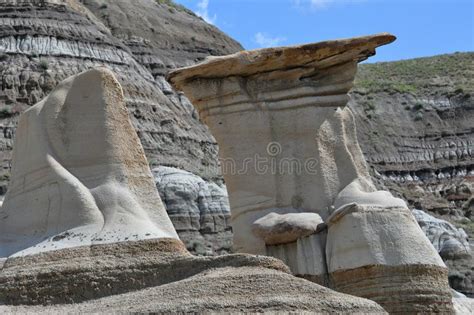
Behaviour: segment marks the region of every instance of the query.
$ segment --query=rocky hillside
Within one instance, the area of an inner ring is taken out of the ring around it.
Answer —
[[[393,62],[361,65],[352,94],[351,106],[357,116],[359,140],[367,160],[374,170],[374,176],[381,186],[385,186],[397,195],[403,197],[414,208],[425,210],[439,217],[443,217],[458,225],[463,226],[472,234],[474,232],[472,223],[474,206],[473,200],[474,162],[474,53],[457,53],[455,54]]]
[[[201,124],[195,111],[187,99],[173,91],[164,78],[169,69],[194,63],[209,55],[228,54],[241,49],[240,45],[217,29],[196,16],[192,12],[169,1],[156,0],[21,0],[1,0],[0,5],[0,151],[2,166],[0,170],[0,193],[5,194],[8,185],[12,147],[19,113],[43,98],[61,81],[67,77],[98,65],[104,65],[116,72],[123,87],[131,118],[152,166],[163,165],[183,169],[222,185],[217,159],[217,145],[205,125]],[[225,222],[229,215],[228,206],[217,212],[207,203],[201,203],[200,208],[185,207],[179,212],[169,213],[173,220],[180,223],[178,229],[185,241],[194,239],[200,244],[214,244],[213,240],[225,234],[225,241],[210,246],[212,251],[229,251],[230,229]],[[179,183],[168,187],[186,187]],[[209,243],[202,238],[211,235]],[[214,198],[222,198],[219,192]],[[228,202],[224,195],[223,204]],[[190,203],[198,203],[193,198]]]
[[[446,243],[446,250],[439,248],[440,254],[450,268],[450,283],[457,290],[470,296],[474,296],[474,264],[472,253],[474,232],[474,53],[456,53],[447,55],[393,62],[370,64],[364,64],[360,66],[352,96],[351,106],[357,119],[358,137],[363,151],[373,171],[373,175],[380,187],[386,188],[407,201],[412,209],[419,209],[452,223],[463,230],[456,230],[446,222],[440,225],[432,218],[429,225],[417,215],[419,222],[436,247],[436,242]],[[470,253],[466,240],[466,233],[471,245]]]

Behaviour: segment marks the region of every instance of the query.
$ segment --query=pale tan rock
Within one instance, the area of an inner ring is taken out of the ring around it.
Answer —
[[[175,239],[161,239],[77,247],[22,257],[9,258],[0,274],[0,313],[93,313],[120,313],[127,312],[171,314],[180,313],[197,313],[201,314],[216,313],[258,313],[263,312],[283,314],[310,313],[368,313],[385,314],[384,310],[373,301],[340,293],[291,275],[287,267],[280,261],[270,257],[239,254],[210,257],[196,257],[189,254],[181,242]]]
[[[312,234],[308,236],[301,237],[291,243],[272,245],[266,245],[266,254],[279,259],[289,266],[292,272],[297,276],[325,286],[329,286],[325,250],[326,233],[324,231]]]
[[[283,259],[295,273],[306,272],[317,278],[325,271],[324,261],[316,262],[325,247],[327,268],[333,286],[338,290],[378,301],[390,312],[452,312],[446,267],[417,224],[405,203],[387,192],[377,191],[371,180],[366,162],[358,143],[354,118],[350,110],[345,107],[357,67],[357,63],[375,53],[375,47],[392,42],[394,37],[388,34],[371,36],[292,47],[286,47],[245,52],[223,57],[213,58],[195,66],[176,70],[169,75],[170,82],[189,97],[218,141],[223,168],[230,199],[235,250],[253,253],[266,253]],[[300,239],[292,243],[265,247],[265,242],[251,233],[251,224],[269,213],[285,213],[316,212],[329,224],[327,242],[321,234],[319,240],[312,239],[299,249]],[[281,166],[283,162],[303,166],[303,171],[285,171]],[[266,170],[258,167],[262,160],[268,164]],[[311,259],[306,259],[304,253],[311,253]],[[314,169],[307,162],[314,161]],[[227,169],[229,161],[234,168]]]
[[[449,313],[453,312],[449,285],[447,276],[448,270],[430,242],[421,230],[409,209],[405,207],[390,207],[381,205],[357,204],[353,203],[342,207],[334,212],[328,220],[328,232],[326,246],[326,257],[331,287],[339,291],[358,296],[370,298],[380,304],[390,313],[427,313],[434,312]]]
[[[252,226],[253,233],[264,241],[266,245],[276,245],[294,242],[298,239],[309,235],[315,233],[318,228],[323,222],[320,216],[315,213],[292,213],[280,215],[275,213],[271,213],[255,221]]]
[[[408,265],[433,265],[445,268],[443,261],[422,231],[408,208],[404,207],[386,207],[352,204],[337,210],[328,220],[328,234],[326,250],[329,273],[341,270],[347,270],[372,265],[385,265],[389,266]]]
[[[111,72],[104,68],[96,68],[66,79],[46,98],[22,114],[16,135],[11,180],[0,214],[0,257],[19,256],[77,246],[156,238],[178,238],[159,196],[142,147],[129,119],[121,87]]]
[[[169,74],[169,81],[177,88],[185,92],[199,112],[201,118],[210,128],[219,143],[221,163],[229,194],[234,235],[234,250],[252,253],[266,253],[264,241],[251,234],[251,226],[254,221],[272,212],[283,214],[287,213],[310,212],[318,213],[324,220],[328,217],[337,194],[358,177],[369,177],[366,164],[356,138],[354,119],[349,109],[337,109],[345,106],[348,100],[347,93],[352,86],[358,62],[374,54],[377,47],[391,42],[396,38],[388,33],[371,36],[324,42],[300,46],[276,48],[240,52],[233,55],[208,59],[201,64],[176,70]]]

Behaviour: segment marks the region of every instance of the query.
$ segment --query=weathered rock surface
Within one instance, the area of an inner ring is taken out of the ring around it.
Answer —
[[[354,78],[358,62],[374,54],[376,47],[392,42],[395,38],[387,33],[370,36],[298,46],[240,52],[229,56],[208,58],[201,64],[171,71],[168,78],[175,87],[184,91],[218,140],[221,158],[247,167],[242,171],[224,173],[230,196],[235,249],[242,252],[259,253],[275,254],[289,264],[298,275],[311,277],[316,281],[323,281],[329,272],[329,284],[338,290],[377,301],[390,313],[453,312],[451,292],[448,281],[446,266],[417,223],[403,200],[393,197],[389,192],[377,191],[370,179],[369,172],[357,140],[354,118],[349,108],[344,108],[348,100],[347,94]],[[273,158],[270,165],[291,160],[302,165],[312,157],[316,158],[319,164],[317,177],[307,167],[299,172],[277,168],[261,171],[247,166],[252,156],[258,156],[261,163],[264,151]],[[299,222],[287,222],[304,217],[303,211],[317,213],[328,223],[328,238],[314,236],[304,239],[306,228]],[[411,286],[400,285],[399,280],[411,282]],[[254,233],[253,237],[249,234],[250,224]],[[308,260],[305,254],[315,254]]]
[[[474,110],[474,82],[472,72],[474,65],[474,52],[445,55],[386,63],[360,65],[349,105],[354,113],[358,128],[358,138],[368,164],[374,170],[373,176],[379,188],[387,188],[395,195],[405,200],[411,208],[420,209],[436,217],[452,223],[457,227],[462,227],[468,235],[472,248],[474,237],[473,211],[474,207],[473,164],[472,153],[474,149]],[[450,270],[450,283],[453,288],[473,297],[474,264],[471,258],[459,257],[445,261]]]
[[[385,313],[383,309],[374,302],[336,292],[313,283],[290,275],[286,266],[274,258],[248,255],[227,255],[215,257],[195,257],[189,254],[180,241],[162,239],[80,247],[7,260],[0,272],[0,305],[0,312],[92,313],[99,312],[153,312],[166,313],[189,312],[207,313],[212,312],[286,312],[296,313],[317,311],[323,313]],[[68,305],[54,305],[75,302]]]
[[[468,236],[462,228],[457,228],[452,224],[444,220],[436,218],[421,210],[413,210],[416,219],[420,226],[442,258],[449,269],[449,279],[450,285],[458,291],[469,296],[474,296],[474,259]]]
[[[218,185],[217,182],[207,181],[198,176],[186,171],[170,167],[161,166],[152,170],[158,190],[167,210],[169,216],[182,241],[186,244],[188,249],[193,252],[199,254],[222,254],[231,252],[232,242],[232,230],[230,226],[230,211],[227,192],[223,184]]]
[[[265,216],[255,221],[252,226],[252,232],[264,241],[266,245],[275,245],[295,242],[299,238],[307,236],[314,233],[323,225],[323,221],[319,215],[315,213],[290,213],[284,214],[270,213]]]
[[[240,49],[239,45],[216,29],[185,10],[178,10],[152,0],[124,1],[39,1],[31,0],[22,2],[4,1],[0,4],[0,15],[4,26],[1,31],[0,50],[3,54],[2,67],[2,97],[4,101],[4,126],[13,128],[5,140],[4,159],[7,166],[12,145],[8,141],[12,137],[18,113],[47,95],[55,85],[67,77],[97,65],[107,65],[118,74],[126,96],[128,108],[149,160],[154,164],[165,162],[169,165],[183,167],[196,174],[210,178],[218,176],[216,143],[201,123],[186,100],[175,94],[166,82],[161,78],[166,69],[190,64],[210,54],[229,53]],[[174,56],[173,61],[166,56]]]
[[[455,312],[456,315],[461,315],[468,314],[472,313],[472,310],[474,310],[474,299],[466,297],[465,295],[461,294],[460,293],[453,290],[453,305]]]
[[[96,244],[155,238],[178,238],[159,196],[142,147],[129,118],[121,87],[112,72],[104,68],[96,68],[71,77],[60,83],[48,97],[26,111],[21,115],[14,146],[11,183],[0,211],[0,257],[19,256],[64,248]]]
[[[224,171],[231,207],[235,250],[252,253],[265,253],[265,242],[251,233],[252,223],[271,212],[280,213],[316,212],[324,219],[328,217],[335,198],[339,192],[356,178],[369,176],[365,162],[357,142],[353,118],[349,109],[339,109],[347,104],[348,96],[356,71],[358,62],[374,54],[376,47],[392,42],[396,38],[388,33],[371,36],[296,46],[246,51],[227,56],[210,58],[197,65],[179,69],[168,74],[169,81],[177,88],[184,91],[199,111],[201,119],[208,125],[219,143],[222,162],[231,161],[235,170]],[[262,159],[267,162],[262,169],[261,163]]]
[[[432,245],[423,233],[408,208],[395,206],[391,207],[376,205],[360,205],[354,204],[338,209],[328,220],[328,231],[326,247],[326,256],[330,282],[330,286],[338,291],[369,298],[380,304],[390,313],[425,313],[430,312],[453,313],[451,291],[448,281],[448,270]]]
[[[385,186],[398,196],[406,200],[411,208],[421,209],[465,228],[471,239],[474,239],[473,210],[473,157],[474,143],[473,139],[474,115],[474,77],[472,73],[474,66],[474,52],[444,55],[393,62],[361,65],[356,80],[349,105],[354,113],[358,127],[358,137],[368,164],[374,168],[374,176],[381,187]]]
[[[266,255],[277,258],[283,261],[288,266],[289,266],[294,275],[328,287],[330,286],[328,274],[325,249],[326,239],[326,231],[320,231],[319,233],[315,233],[308,236],[301,237],[290,243],[271,245],[266,245]]]
[[[450,259],[470,255],[470,247],[467,233],[461,228],[457,228],[452,224],[444,220],[438,219],[421,210],[414,209],[412,211],[418,223],[425,234],[443,259]]]
[[[93,67],[105,65],[115,72],[123,88],[130,117],[152,166],[165,165],[184,169],[204,178],[221,182],[217,158],[217,145],[205,126],[199,122],[197,113],[185,97],[174,92],[163,76],[170,68],[189,65],[209,55],[227,54],[240,50],[241,46],[214,27],[209,25],[189,11],[181,7],[155,0],[86,0],[82,1],[70,0],[31,0],[21,1],[8,0],[0,2],[0,159],[0,193],[5,194],[10,177],[11,153],[19,114],[48,95],[57,84],[68,77]],[[230,247],[228,239],[216,241],[226,248]],[[204,246],[215,241],[209,236]],[[190,230],[188,239],[194,235],[194,230]]]
[[[130,115],[151,164],[155,166],[162,164],[182,168],[207,179],[219,174],[215,141],[198,121],[197,113],[183,94],[176,94],[163,78],[163,74],[175,67],[189,65],[209,55],[227,54],[240,50],[240,45],[187,11],[150,0],[20,1],[0,2],[1,25],[0,90],[0,193],[5,194],[10,177],[11,151],[19,113],[43,98],[63,79],[95,66],[106,65],[117,73],[124,90]],[[411,208],[422,209],[462,226],[473,241],[474,227],[471,221],[474,210],[472,179],[473,121],[473,76],[474,53],[459,53],[448,55],[386,63],[360,65],[349,106],[354,114],[360,145],[369,165],[377,171],[373,174],[380,189],[386,187],[393,193],[408,202]],[[447,261],[448,265],[465,266],[451,284],[467,294],[458,284],[472,283],[472,262],[461,260]],[[208,244],[213,243],[212,234],[208,234],[203,247],[197,243],[188,243],[188,248],[210,248]],[[179,231],[180,237],[186,242],[198,235],[194,232]],[[218,232],[218,243],[231,244],[231,239],[223,240]]]
[[[408,208],[404,207],[381,207],[377,205],[362,205],[354,204],[339,209],[328,219],[328,237],[326,250],[329,272],[334,272],[338,270],[348,270],[371,265],[386,265],[390,266],[405,265],[431,265],[445,267],[444,263],[432,245],[423,233]]]

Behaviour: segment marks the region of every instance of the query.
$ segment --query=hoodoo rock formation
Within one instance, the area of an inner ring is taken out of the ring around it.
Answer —
[[[307,310],[318,310],[322,312],[339,312],[384,313],[382,308],[374,302],[340,293],[293,276],[281,261],[268,257],[245,255],[229,255],[207,258],[191,256],[179,239],[162,203],[138,138],[128,117],[121,87],[110,70],[97,68],[79,74],[65,80],[46,98],[22,114],[15,142],[11,185],[0,213],[0,312],[8,312],[22,309],[26,312],[39,311],[41,307],[13,306],[43,304],[42,311],[85,312],[110,311],[108,300],[121,293],[120,303],[112,302],[121,310],[148,312],[253,312],[260,310],[299,312]],[[58,306],[54,304],[81,303],[73,306]]]
[[[106,66],[114,71],[123,88],[127,108],[151,167],[166,166],[166,171],[153,172],[164,204],[180,238],[192,252],[206,255],[231,252],[233,231],[229,225],[229,208],[222,195],[224,187],[217,157],[217,144],[207,128],[199,120],[197,112],[183,94],[175,91],[163,77],[171,69],[195,64],[206,57],[233,53],[243,49],[240,44],[187,9],[168,0],[0,0],[0,201],[5,194],[10,180],[13,143],[20,114],[49,94],[56,85],[68,77],[97,66]],[[359,65],[349,105],[357,125],[357,137],[377,189],[388,189],[396,196],[406,201],[410,206],[450,222],[467,233],[472,248],[474,236],[473,158],[474,146],[474,82],[471,70],[474,66],[474,52],[465,52],[393,62]],[[460,249],[457,242],[443,238],[442,258],[449,267],[451,287],[473,297],[474,277],[473,255],[451,255]],[[292,162],[287,160],[283,165],[286,170]],[[438,242],[429,231],[429,239]]]
[[[347,105],[349,91],[352,86],[358,62],[375,53],[375,47],[392,42],[395,38],[387,33],[382,35],[284,48],[276,48],[237,53],[226,57],[211,58],[198,65],[176,70],[170,73],[169,80],[178,90],[183,90],[199,111],[201,119],[208,125],[219,143],[231,208],[235,250],[253,253],[265,253],[265,243],[250,232],[253,222],[269,213],[316,212],[325,220],[331,213],[336,197],[346,186],[359,177],[368,178],[369,174],[357,141],[352,114],[348,108],[339,109]],[[236,171],[225,169],[228,158],[235,163]],[[259,158],[268,164],[259,165]]]
[[[453,312],[446,266],[420,228],[403,200],[393,197],[389,192],[377,191],[370,178],[369,171],[357,140],[354,118],[347,105],[349,92],[357,70],[357,63],[374,54],[376,47],[392,42],[395,38],[387,33],[371,36],[291,47],[285,47],[243,52],[228,56],[210,58],[198,65],[176,70],[169,74],[169,80],[178,89],[183,90],[199,111],[202,120],[208,125],[218,141],[223,164],[230,160],[236,164],[238,171],[224,172],[230,200],[235,250],[244,252],[265,254],[274,253],[294,268],[293,272],[299,274],[305,269],[316,273],[302,276],[313,276],[317,282],[326,282],[325,271],[329,273],[330,285],[355,295],[367,297],[379,302],[388,312]],[[274,245],[282,244],[294,234],[294,230],[302,230],[301,224],[280,224],[281,239],[267,232],[265,225],[273,226],[277,230],[278,225],[270,224],[277,214],[298,213],[317,212],[328,225],[328,238],[319,236],[320,246],[305,245],[298,238],[293,246],[280,247],[275,251]],[[398,276],[411,285],[407,287],[398,285],[387,290]],[[372,280],[361,286],[358,272]],[[345,278],[348,274],[349,280],[356,279],[350,289]],[[312,268],[300,268],[305,263],[317,264]],[[317,168],[312,169],[307,162],[316,162]],[[319,255],[312,260],[304,256],[309,254]],[[263,171],[261,161],[268,163]],[[251,233],[252,225],[256,234]]]

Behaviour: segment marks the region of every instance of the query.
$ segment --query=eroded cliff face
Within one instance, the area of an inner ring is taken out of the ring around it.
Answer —
[[[379,182],[409,202],[412,207],[428,211],[469,227],[469,219],[473,219],[473,211],[474,141],[474,53],[456,53],[456,54],[386,63],[368,64],[360,66],[350,105],[356,115],[359,140],[368,162],[374,168],[374,176]]]
[[[69,0],[2,0],[0,4],[0,150],[2,166],[0,172],[0,193],[4,195],[9,181],[12,146],[19,114],[45,97],[63,79],[93,67],[104,65],[114,71],[123,87],[130,118],[138,134],[151,166],[163,165],[184,169],[208,180],[219,181],[220,175],[217,157],[217,146],[213,137],[199,119],[193,107],[185,97],[175,93],[164,79],[164,75],[169,69],[194,63],[209,55],[227,54],[241,49],[240,45],[184,8],[169,2],[150,0],[87,0],[83,1]],[[229,229],[223,229],[222,233],[199,228],[191,219],[183,223],[181,218],[179,231],[185,239],[202,239],[209,234],[223,240],[214,245],[213,239],[206,243],[206,249],[229,251],[231,245],[225,235],[230,234]],[[215,215],[224,222],[229,215],[228,207]]]
[[[386,63],[366,64],[360,66],[350,104],[357,120],[358,136],[364,154],[373,171],[373,175],[379,186],[388,188],[391,192],[407,201],[411,208],[423,210],[437,217],[448,221],[467,232],[471,245],[470,255],[441,255],[450,269],[450,282],[453,287],[468,295],[473,296],[474,264],[472,254],[474,231],[474,198],[474,53],[457,53],[454,54]]]

